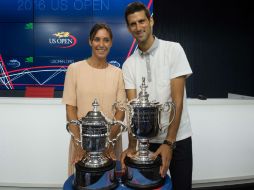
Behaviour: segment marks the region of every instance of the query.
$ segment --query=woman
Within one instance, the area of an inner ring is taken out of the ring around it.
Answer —
[[[109,119],[124,120],[124,112],[119,110],[115,110],[115,114],[112,113],[112,105],[116,102],[125,102],[126,98],[122,73],[120,69],[112,65],[107,63],[107,56],[112,45],[112,39],[113,37],[111,29],[105,24],[95,24],[90,32],[89,41],[92,51],[92,55],[88,59],[71,64],[68,68],[65,79],[63,97],[63,101],[66,105],[67,120],[70,121],[79,119],[87,114],[87,112],[92,110],[92,103],[96,97],[100,105],[100,109]],[[68,125],[70,130],[74,135],[70,141],[69,156],[68,175],[72,175],[74,171],[74,164],[81,160],[85,153],[80,144],[76,142],[74,138],[79,139],[79,128],[76,126],[74,121]],[[122,150],[121,138],[120,137],[114,148],[116,155],[118,159]],[[119,130],[119,126],[113,126],[111,130],[110,138],[115,137]],[[115,156],[112,146],[107,150],[108,156],[115,160]]]

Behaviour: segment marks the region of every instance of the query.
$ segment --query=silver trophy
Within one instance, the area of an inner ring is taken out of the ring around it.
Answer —
[[[161,177],[159,173],[161,161],[160,157],[157,157],[154,161],[151,157],[152,152],[149,151],[149,139],[157,136],[159,130],[162,130],[160,121],[162,112],[168,112],[168,114],[172,114],[171,120],[169,122],[169,126],[174,119],[175,115],[175,105],[171,102],[167,102],[163,104],[153,101],[149,101],[149,95],[146,90],[147,86],[145,83],[145,78],[142,78],[141,90],[138,96],[138,98],[128,102],[127,106],[129,119],[129,130],[133,136],[137,139],[138,143],[138,148],[137,152],[134,156],[125,158],[125,163],[127,167],[128,173],[127,179],[125,183],[128,186],[135,189],[151,189],[156,188],[160,186],[164,183],[164,178]]]
[[[117,181],[114,175],[115,161],[105,156],[103,153],[106,150],[110,143],[114,146],[115,143],[122,132],[126,130],[126,126],[121,121],[111,120],[106,117],[99,109],[99,105],[96,98],[92,104],[93,110],[88,112],[87,115],[79,120],[78,125],[80,129],[80,140],[76,139],[75,141],[81,144],[82,148],[86,151],[85,157],[79,162],[75,166],[76,169],[74,177],[74,184],[73,182],[74,189],[79,190],[90,189],[90,186],[93,186],[97,183],[104,178],[103,180],[107,182],[107,185],[101,187],[101,188],[114,189],[117,185]],[[114,125],[120,125],[120,131],[114,140],[109,138],[111,127]]]
[[[175,115],[175,105],[171,102],[167,102],[163,104],[153,101],[150,102],[148,98],[149,94],[147,93],[146,88],[148,87],[145,83],[145,78],[142,78],[142,85],[140,86],[141,90],[139,94],[138,98],[133,100],[128,103],[130,127],[132,134],[138,141],[138,150],[136,154],[132,159],[135,163],[139,164],[152,163],[153,159],[150,158],[152,153],[148,150],[149,146],[149,139],[157,136],[159,130],[162,130],[160,121],[162,112],[167,112],[170,114],[172,112],[174,113],[169,122],[169,126],[174,119]]]

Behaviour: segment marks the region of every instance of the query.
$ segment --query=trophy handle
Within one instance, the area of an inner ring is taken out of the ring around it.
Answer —
[[[176,115],[176,107],[174,103],[172,102],[170,102],[171,107],[170,108],[170,112],[169,110],[170,114],[172,110],[173,111],[173,115],[171,121],[169,123],[169,127],[174,120]]]
[[[112,106],[112,112],[114,116],[117,108],[119,110],[122,111],[126,111],[126,109],[124,105],[125,104],[119,101],[117,102],[115,102]]]
[[[159,121],[160,130],[162,129],[161,126],[161,111],[171,113],[173,110],[173,115],[170,121],[169,122],[169,127],[175,118],[176,112],[176,108],[174,103],[172,102],[165,102],[160,108],[159,114],[158,118],[159,116],[158,123]]]
[[[128,133],[131,133],[132,136],[135,137],[137,136],[131,131],[133,131],[132,128],[133,128],[132,119],[134,115],[133,107],[130,105],[128,105],[129,110],[128,108],[129,113],[128,116],[129,116],[128,121],[129,119],[128,123],[129,129]],[[135,100],[132,100],[129,102],[133,101]]]
[[[111,121],[110,124],[110,130],[111,132],[111,127],[114,125],[119,125],[120,127],[120,131],[117,135],[115,139],[114,137],[112,140],[109,138],[108,137],[108,142],[112,144],[113,148],[115,144],[118,139],[123,132],[127,131],[127,127],[126,126],[123,122],[118,120],[113,120],[115,121]]]
[[[119,137],[122,133],[123,132],[127,131],[127,128],[123,122],[118,120],[112,120],[110,119],[106,116],[105,115],[102,111],[101,113],[104,117],[107,123],[108,128],[107,126],[108,139],[107,137],[108,141],[106,146],[108,146],[110,142],[114,147],[115,143]],[[111,129],[111,127],[114,125],[120,125],[120,129],[121,129],[120,131],[114,139],[110,140],[109,136]]]
[[[82,147],[82,134],[81,129],[82,131],[81,126],[81,121],[79,120],[72,120],[70,121],[71,122],[67,121],[66,128],[67,131],[71,136],[74,140],[74,141],[77,145],[81,144]],[[80,139],[75,138],[74,134],[69,130],[69,124],[72,124],[70,123],[75,124],[76,127],[79,127],[80,131],[79,129],[80,133]]]
[[[127,127],[122,123],[124,122],[118,121],[111,121],[105,117],[106,119],[110,124],[111,125],[114,125],[114,123],[112,124],[112,122],[119,122],[118,124],[121,126],[121,130],[117,136],[116,139],[108,140],[113,144],[111,145],[115,144],[116,140],[118,139],[122,132],[124,132],[128,130],[128,133],[131,133],[133,137],[137,136],[135,134],[131,132],[133,127],[132,123],[131,125],[132,118],[134,114],[134,112],[132,106],[130,104],[131,102],[136,101],[137,101],[137,98],[135,98],[126,103],[116,102],[112,105],[112,110],[113,114],[115,114],[115,110],[118,109],[121,111],[123,111],[127,112],[128,117],[127,115],[129,121],[127,122],[129,127]]]

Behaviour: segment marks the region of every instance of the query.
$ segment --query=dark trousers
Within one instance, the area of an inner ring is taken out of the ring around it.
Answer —
[[[192,141],[190,136],[189,138],[179,141],[176,142],[176,147],[173,151],[173,155],[172,160],[171,160],[169,169],[171,177],[173,188],[173,190],[191,190],[192,184],[192,169],[193,165],[192,152]],[[154,152],[158,149],[161,144],[154,143],[150,143],[149,151],[150,150]]]

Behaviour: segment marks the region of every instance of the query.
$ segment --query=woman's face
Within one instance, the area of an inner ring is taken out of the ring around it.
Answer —
[[[89,40],[89,43],[92,49],[92,55],[100,59],[106,59],[107,56],[109,52],[112,45],[112,40],[110,36],[110,35],[106,29],[101,29],[97,31],[97,32],[92,40]]]

